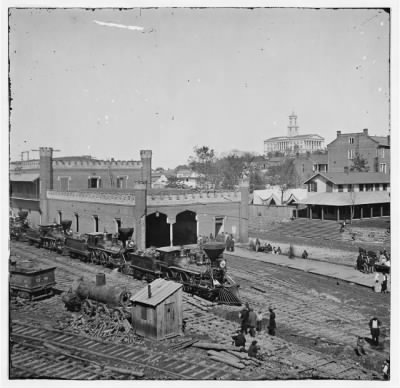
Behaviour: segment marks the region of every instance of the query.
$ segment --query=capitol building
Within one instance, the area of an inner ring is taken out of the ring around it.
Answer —
[[[319,135],[315,134],[311,134],[299,135],[298,130],[299,128],[297,124],[297,116],[293,112],[289,117],[288,136],[283,136],[270,138],[264,141],[264,155],[267,156],[271,152],[280,152],[286,155],[300,153],[313,152],[319,150],[324,150],[325,146],[324,143],[325,139]]]

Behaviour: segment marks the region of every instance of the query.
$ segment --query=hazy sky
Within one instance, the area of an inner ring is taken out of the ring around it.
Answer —
[[[10,13],[10,71],[12,102],[10,150],[12,160],[19,159],[21,151],[47,146],[62,150],[56,156],[89,154],[98,158],[139,159],[139,149],[153,149],[153,166],[173,167],[186,162],[195,145],[209,145],[218,153],[234,149],[263,153],[263,141],[270,137],[287,134],[288,117],[293,110],[297,115],[301,134],[316,133],[325,137],[327,144],[336,137],[336,131],[353,132],[368,128],[370,134],[387,135],[389,130],[389,45],[390,15],[380,9],[304,9],[298,8],[216,9],[164,8],[144,9],[134,8],[129,10],[105,9],[88,10],[82,9],[12,9]]]

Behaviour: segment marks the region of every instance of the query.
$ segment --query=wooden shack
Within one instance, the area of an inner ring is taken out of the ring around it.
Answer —
[[[171,281],[167,281],[160,278],[155,280],[136,294],[130,298],[133,303],[132,312],[132,323],[135,328],[136,334],[149,338],[160,340],[173,335],[178,335],[182,333],[182,322],[183,318],[182,307],[182,285]]]

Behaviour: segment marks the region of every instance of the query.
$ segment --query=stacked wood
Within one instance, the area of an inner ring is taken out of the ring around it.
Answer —
[[[141,342],[140,338],[134,334],[134,330],[131,324],[128,320],[129,312],[121,308],[116,309],[108,308],[105,304],[99,303],[93,303],[87,300],[83,303],[82,314],[62,324],[62,329],[67,329],[79,334],[84,334],[101,339],[119,343],[136,343]]]
[[[246,353],[242,352],[238,352],[236,347],[230,345],[213,343],[203,342],[195,342],[192,346],[208,350],[207,353],[211,360],[224,363],[238,369],[242,369],[248,366],[259,366],[262,364],[260,360],[250,357]]]
[[[230,345],[214,343],[204,342],[199,341],[199,342],[194,343],[193,346],[199,348],[213,350],[235,350],[236,348],[234,346]]]

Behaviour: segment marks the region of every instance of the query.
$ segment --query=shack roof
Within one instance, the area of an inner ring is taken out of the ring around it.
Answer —
[[[129,299],[133,302],[148,305],[153,307],[158,305],[170,296],[183,287],[183,285],[172,281],[167,281],[163,279],[158,278],[148,285],[151,287],[151,298],[148,297],[148,287],[146,287],[141,290]]]

